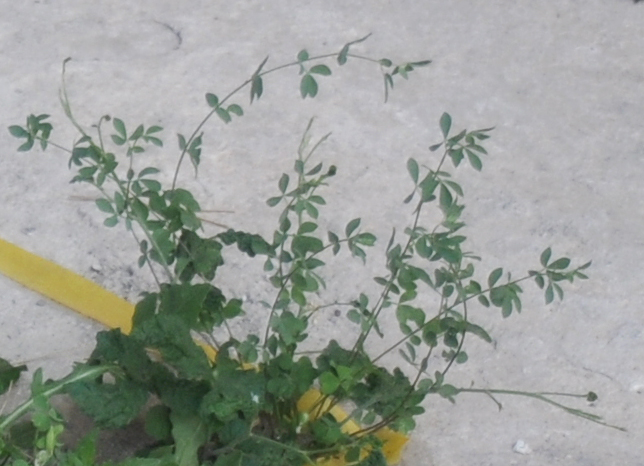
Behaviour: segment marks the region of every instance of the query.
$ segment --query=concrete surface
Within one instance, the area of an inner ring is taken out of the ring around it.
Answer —
[[[397,61],[432,59],[433,63],[397,86],[388,104],[383,106],[379,70],[353,61],[322,82],[318,99],[301,102],[294,70],[265,79],[265,97],[249,108],[246,94],[236,99],[247,111],[243,118],[227,127],[214,120],[207,126],[202,169],[195,182],[187,165],[181,177],[198,194],[204,208],[234,210],[211,218],[234,227],[269,233],[273,214],[263,200],[274,193],[278,175],[290,168],[301,133],[311,115],[316,117],[315,134],[334,133],[319,155],[340,169],[328,193],[327,226],[338,229],[355,216],[362,216],[364,227],[386,238],[392,226],[408,218],[400,203],[410,187],[404,165],[409,156],[435,164],[426,147],[440,140],[437,120],[447,110],[458,128],[495,127],[481,175],[466,167],[456,175],[466,190],[469,247],[484,257],[480,277],[499,265],[519,273],[537,264],[539,252],[552,244],[556,254],[592,261],[591,280],[568,286],[566,301],[545,307],[537,289],[526,285],[523,314],[504,320],[497,311],[480,310],[475,317],[492,331],[496,348],[471,340],[469,363],[453,371],[453,382],[482,387],[584,392],[592,389],[601,396],[594,406],[578,404],[629,430],[625,433],[595,425],[528,399],[501,397],[503,411],[485,397],[463,394],[454,406],[437,397],[426,400],[427,411],[406,451],[404,465],[644,465],[644,296],[641,267],[644,262],[644,213],[641,206],[644,170],[644,6],[627,0],[488,1],[238,1],[0,1],[0,127],[21,123],[29,113],[49,113],[58,129],[54,140],[70,146],[73,134],[56,100],[62,60],[69,55],[69,91],[78,119],[88,127],[106,113],[120,117],[132,127],[139,123],[164,125],[166,148],[142,157],[141,164],[159,164],[169,178],[176,160],[175,132],[189,133],[206,113],[205,91],[223,95],[249,76],[268,53],[273,66],[292,59],[302,47],[314,53],[338,51],[345,42],[373,33],[356,51]],[[1,130],[0,236],[88,277],[133,301],[152,281],[135,267],[136,247],[121,229],[106,230],[92,203],[77,199],[95,195],[87,188],[68,185],[67,155],[53,150],[18,155],[16,140]],[[0,276],[0,355],[11,360],[45,367],[47,376],[64,376],[73,361],[87,357],[99,327]],[[259,269],[239,259],[222,278],[238,296],[247,296],[250,309],[269,289]],[[348,280],[368,287],[381,262],[374,260],[375,273],[353,264],[330,269],[328,302],[355,291],[339,287]],[[324,336],[342,323],[331,314],[318,322]],[[250,316],[240,324],[247,330],[260,327],[264,316]],[[531,447],[528,455],[512,452],[519,439]],[[12,395],[14,402],[26,393],[24,385]]]

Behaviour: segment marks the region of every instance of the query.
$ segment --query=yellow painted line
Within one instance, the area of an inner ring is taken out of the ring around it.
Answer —
[[[65,306],[110,328],[120,328],[125,335],[131,331],[131,322],[134,311],[134,305],[87,279],[55,263],[40,257],[0,238],[0,273],[56,302]],[[405,436],[386,428],[375,433],[385,444],[383,449],[389,464],[399,463],[402,449],[409,439]],[[298,403],[298,409],[309,412],[322,395],[317,390],[309,390]],[[348,416],[341,408],[334,406],[330,412],[341,422]],[[213,348],[198,341],[210,359],[214,361],[216,352]],[[344,426],[349,433],[358,431],[359,427],[354,421],[348,421]],[[321,464],[328,466],[345,465],[341,459],[332,459]]]
[[[0,272],[17,282],[81,314],[91,318],[110,328],[120,328],[123,333],[129,333],[131,329],[131,319],[134,312],[134,306],[124,299],[106,290],[97,284],[57,264],[29,252],[11,243],[0,239]]]

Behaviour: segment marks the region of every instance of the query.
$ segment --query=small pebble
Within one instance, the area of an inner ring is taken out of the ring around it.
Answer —
[[[102,271],[102,267],[97,263],[95,263],[91,265],[90,268],[92,271],[99,273]]]
[[[513,451],[520,454],[527,455],[532,453],[532,450],[528,444],[523,440],[519,439],[520,440],[517,440],[513,447]]]

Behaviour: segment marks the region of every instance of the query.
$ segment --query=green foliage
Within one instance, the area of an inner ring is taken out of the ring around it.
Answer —
[[[286,68],[299,68],[301,98],[316,98],[323,80],[331,75],[330,59],[342,67],[350,59],[377,63],[383,75],[386,101],[395,81],[430,62],[418,61],[395,65],[390,59],[371,59],[350,53],[351,47],[366,40],[368,35],[343,46],[339,53],[311,56],[306,49],[299,52],[294,62],[265,71],[268,56],[242,85],[222,98],[211,92],[204,95],[209,112],[189,137],[178,133],[179,159],[171,186],[162,185],[157,167],[138,167],[138,156],[152,145],[162,147],[161,126],[127,125],[121,118],[101,117],[92,136],[74,119],[63,81],[61,101],[67,116],[80,133],[70,152],[69,166],[75,170],[72,182],[93,185],[102,196],[95,202],[109,228],[121,223],[139,245],[138,266],[150,268],[159,288],[144,294],[136,306],[131,335],[115,330],[100,332],[90,360],[63,380],[47,385],[35,374],[30,403],[0,422],[3,456],[20,462],[35,453],[54,464],[92,465],[96,454],[92,436],[85,439],[76,451],[62,454],[57,440],[64,427],[46,400],[53,391],[67,391],[101,428],[123,427],[140,414],[151,396],[157,403],[146,415],[146,430],[162,443],[145,458],[131,458],[123,464],[173,464],[181,466],[264,466],[310,464],[327,457],[341,455],[356,465],[385,465],[381,442],[375,434],[385,426],[406,434],[413,429],[426,395],[436,394],[452,402],[464,390],[445,382],[451,366],[468,362],[465,344],[469,334],[491,343],[492,337],[472,319],[472,306],[499,307],[503,318],[521,310],[520,283],[531,278],[545,292],[546,304],[563,296],[562,282],[588,278],[583,272],[590,263],[575,268],[566,256],[552,261],[550,247],[540,256],[540,267],[515,280],[500,267],[488,273],[486,285],[477,280],[477,256],[465,249],[463,190],[445,166],[449,163],[456,169],[465,158],[473,169],[481,171],[487,151],[482,145],[492,128],[454,133],[452,117],[445,112],[438,121],[442,141],[429,147],[430,152],[444,149],[438,160],[408,158],[406,167],[414,187],[403,203],[415,201],[408,226],[395,226],[385,249],[385,274],[373,278],[380,289],[377,294],[346,288],[355,297],[348,302],[314,305],[325,292],[324,268],[327,260],[356,258],[366,265],[367,251],[378,241],[359,218],[340,218],[344,231],[321,231],[325,206],[324,189],[338,170],[315,159],[329,133],[313,142],[311,120],[304,131],[292,171],[278,177],[276,194],[267,200],[268,207],[280,209],[272,238],[233,229],[209,237],[203,232],[199,203],[190,192],[177,186],[179,170],[187,155],[197,173],[201,159],[205,123],[215,114],[226,124],[244,115],[243,107],[228,100],[249,86],[251,104],[265,94],[265,76]],[[264,332],[235,336],[229,323],[245,314],[244,302],[215,285],[229,246],[235,246],[249,257],[262,259],[275,293],[262,298],[268,314]],[[299,351],[313,329],[312,315],[331,305],[346,308],[346,318],[356,325],[354,345],[343,347],[332,339],[314,359]],[[25,127],[10,126],[12,136],[25,140],[18,150],[30,150],[38,140],[43,151],[49,144],[52,128],[47,115],[29,116]],[[377,356],[366,351],[366,342],[397,330],[380,325],[386,312],[397,318],[399,334],[397,342]],[[8,428],[30,409],[36,442],[25,447]],[[348,432],[327,408],[343,402],[353,407],[350,417],[361,425],[359,432]],[[313,387],[323,394],[309,413],[298,412],[298,400]],[[0,359],[0,387],[5,391],[21,370]],[[379,359],[396,349],[407,365],[405,370],[378,365]],[[212,362],[193,338],[199,333],[218,350]],[[601,420],[585,412],[559,405],[562,409],[602,424]],[[103,123],[111,121],[110,137],[105,145]],[[213,332],[227,332],[225,342],[211,338]],[[540,393],[542,401],[555,403]],[[427,293],[437,299],[428,303]]]

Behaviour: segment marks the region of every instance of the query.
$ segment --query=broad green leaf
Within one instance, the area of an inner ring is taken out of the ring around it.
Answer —
[[[100,198],[95,201],[96,205],[100,211],[111,214],[114,214],[114,209],[112,205],[108,200],[103,198]]]
[[[205,97],[207,102],[210,107],[214,108],[218,106],[219,105],[219,101],[218,97],[214,94],[210,93],[206,93]]]
[[[447,137],[451,128],[451,125],[452,121],[451,116],[447,113],[443,113],[440,119],[440,127],[444,138],[448,138]]]
[[[293,252],[302,256],[306,255],[308,253],[316,253],[321,251],[325,247],[320,239],[310,236],[297,236],[292,240],[291,247]]]
[[[242,466],[243,453],[239,450],[235,450],[227,452],[217,456],[217,459],[213,466]]]
[[[26,130],[19,126],[15,125],[13,125],[8,128],[11,135],[18,138],[25,138],[29,136],[29,134]]]
[[[453,205],[453,198],[451,193],[447,188],[445,185],[441,184],[440,191],[439,201],[442,208],[446,210]]]
[[[13,383],[19,379],[20,373],[27,370],[27,366],[23,365],[17,366],[13,366],[6,360],[0,357],[0,395],[5,393]]]
[[[570,259],[565,257],[557,260],[551,263],[548,267],[550,269],[558,270],[565,269],[570,265]]]
[[[418,164],[415,159],[411,158],[409,158],[407,162],[407,168],[414,183],[418,184],[419,168]]]
[[[320,386],[322,393],[326,395],[330,395],[334,393],[338,389],[340,385],[340,379],[331,372],[323,372],[319,377],[320,382]]]
[[[242,107],[236,104],[232,104],[228,106],[227,111],[230,113],[232,113],[238,116],[243,116],[243,111]]]
[[[542,253],[540,257],[540,262],[542,266],[547,267],[551,256],[551,248],[547,247]]]
[[[300,226],[297,233],[299,235],[301,235],[315,231],[317,229],[318,225],[312,222],[305,222],[300,225]]]
[[[122,139],[127,139],[127,135],[125,126],[123,122],[123,121],[118,118],[114,118],[113,120],[113,124],[114,128]]]
[[[172,424],[172,435],[175,445],[174,459],[175,459],[177,466],[199,466],[200,463],[198,453],[209,437],[209,430],[207,425],[200,417],[195,414],[189,414],[177,413],[173,411],[170,415],[170,419]]]
[[[488,278],[488,284],[489,288],[492,288],[498,281],[501,277],[503,273],[503,269],[501,268],[497,268],[491,272]]]
[[[554,292],[552,284],[549,284],[546,289],[545,294],[545,303],[548,304],[552,303],[554,299]]]
[[[352,220],[346,225],[345,232],[345,233],[347,237],[351,237],[352,233],[359,227],[361,220],[360,218],[356,218]]]
[[[318,90],[318,86],[316,80],[309,74],[305,74],[301,80],[300,89],[302,98],[309,96],[313,98],[317,95]]]
[[[278,183],[278,187],[281,193],[285,193],[287,189],[289,182],[289,177],[288,175],[284,173],[281,177]]]
[[[367,246],[372,246],[375,244],[376,240],[376,236],[370,233],[360,233],[354,238],[354,242],[360,244]]]
[[[323,64],[319,64],[312,67],[309,71],[309,72],[313,74],[317,74],[325,76],[327,76],[331,75],[331,71],[329,67]]]
[[[139,125],[132,134],[129,138],[130,141],[134,141],[141,137],[143,135],[144,131],[144,127],[143,125]]]
[[[147,135],[162,131],[164,129],[160,126],[155,126],[157,125],[149,127],[146,131],[146,135]]]
[[[114,216],[108,218],[104,220],[103,225],[107,227],[113,227],[118,224],[118,218],[115,214]]]
[[[466,155],[467,153],[468,160],[470,164],[475,170],[480,171],[481,171],[482,167],[482,163],[480,158],[475,154],[469,150],[465,149]]]
[[[147,167],[140,171],[138,175],[138,178],[142,178],[148,175],[151,175],[156,174],[160,172],[160,170],[154,167]]]
[[[277,205],[282,199],[282,197],[280,196],[275,196],[277,197],[272,197],[267,200],[266,202],[269,207],[273,207]]]
[[[178,140],[179,149],[182,150],[186,149],[187,142],[186,141],[185,137],[181,134],[177,134]]]
[[[119,136],[115,135],[111,135],[111,138],[115,145],[121,146],[125,144],[126,142],[127,141],[123,138]]]
[[[225,109],[221,107],[217,107],[215,111],[218,116],[226,123],[228,123],[231,121],[231,117],[228,111]]]
[[[418,187],[421,189],[421,199],[423,202],[427,202],[435,198],[434,193],[435,189],[440,185],[434,174],[430,173],[422,180]]]
[[[145,432],[159,441],[165,440],[169,438],[171,434],[172,426],[169,416],[170,414],[170,410],[167,406],[159,405],[155,405],[149,409],[145,416]]]
[[[308,50],[303,49],[298,53],[297,58],[298,61],[301,62],[305,61],[309,59],[309,55],[307,51]]]

